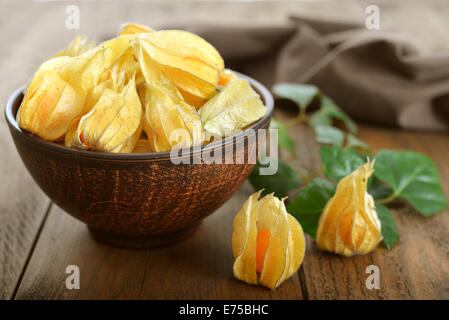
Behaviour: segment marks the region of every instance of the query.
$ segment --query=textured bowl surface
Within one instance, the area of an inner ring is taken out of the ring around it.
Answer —
[[[267,108],[266,115],[240,134],[190,151],[185,157],[191,164],[173,164],[170,158],[170,152],[131,154],[114,154],[74,149],[55,143],[46,141],[21,130],[18,126],[15,117],[23,97],[23,88],[19,89],[10,97],[5,110],[5,116],[16,147],[26,167],[39,186],[55,203],[71,215],[87,224],[94,237],[110,244],[123,247],[151,247],[164,245],[181,240],[191,234],[200,221],[219,207],[240,187],[255,165],[246,160],[258,153],[263,142],[253,139],[258,129],[268,128],[269,122],[273,108],[273,100],[268,90],[256,81],[246,76],[239,74],[241,78],[248,80],[261,97]],[[233,155],[233,164],[205,163],[204,160],[195,165],[201,152],[223,152],[223,158],[228,163],[230,159],[223,149],[232,147],[236,149]]]

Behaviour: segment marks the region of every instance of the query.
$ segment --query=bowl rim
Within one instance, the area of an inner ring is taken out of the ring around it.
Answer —
[[[24,93],[25,86],[22,86],[13,93],[9,98],[6,104],[4,114],[9,127],[28,141],[50,150],[62,153],[70,154],[77,157],[102,159],[113,160],[145,160],[170,158],[171,151],[144,153],[112,153],[79,149],[69,147],[54,142],[48,141],[24,131],[19,126],[13,113],[13,107],[20,95]],[[272,95],[266,87],[256,80],[243,74],[234,71],[238,77],[247,81],[258,91],[265,103],[264,104],[267,110],[266,114],[260,119],[244,130],[235,135],[216,141],[200,147],[193,147],[189,148],[189,152],[186,156],[194,155],[210,151],[218,147],[223,147],[245,138],[248,134],[249,130],[256,130],[262,127],[270,120],[274,106],[274,101]]]

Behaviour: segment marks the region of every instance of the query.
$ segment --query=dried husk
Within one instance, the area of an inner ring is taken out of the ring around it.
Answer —
[[[119,32],[119,36],[144,33],[149,33],[154,31],[154,30],[147,26],[141,24],[131,23],[125,23],[121,25]]]
[[[101,96],[90,112],[80,118],[78,125],[72,123],[71,129],[76,126],[75,131],[69,130],[66,139],[66,145],[71,146],[78,146],[84,148],[93,150],[117,153],[127,153],[133,151],[141,134],[142,128],[142,106],[139,97],[137,93],[134,79],[132,79],[121,90],[115,91],[110,89],[106,89]]]
[[[259,284],[272,289],[277,287],[297,270],[301,264],[305,253],[305,238],[301,227],[297,220],[287,213],[284,202],[270,194],[258,200],[261,191],[251,195],[234,219],[232,239],[232,249],[235,260],[233,270],[236,278],[250,284]],[[258,232],[268,230],[270,235],[263,261],[263,266],[260,273],[257,272],[256,254]]]
[[[141,42],[138,40],[133,43],[133,47],[134,53],[137,58],[141,72],[146,84],[145,86],[142,86],[145,90],[142,91],[146,93],[146,90],[149,86],[154,85],[162,86],[169,91],[170,95],[175,96],[180,99],[183,99],[183,97],[178,89],[171,81],[167,79],[164,75],[158,68],[157,63],[153,60],[151,58],[141,45]],[[145,97],[141,93],[141,97],[144,101]]]
[[[123,86],[124,80],[124,72],[119,77],[116,72],[111,72],[112,76],[96,85],[90,92],[87,98],[82,115],[83,115],[90,111],[93,107],[98,101],[106,89],[110,89],[118,92],[118,86]]]
[[[59,140],[66,132],[73,119],[82,114],[88,93],[96,83],[96,77],[92,73],[94,67],[92,65],[97,58],[103,54],[103,48],[95,48],[79,56],[74,57],[64,56],[53,58],[41,65],[28,88],[18,113],[18,122],[21,128],[31,132],[39,136],[44,139],[52,141]]]
[[[95,46],[95,42],[91,41],[88,40],[85,36],[79,35],[69,44],[69,46],[57,54],[52,57],[55,58],[53,57],[65,56],[74,57],[82,54],[93,48]]]
[[[152,64],[156,66],[160,72],[175,85],[180,91],[187,103],[194,105],[197,109],[208,99],[215,94],[219,78],[224,68],[224,63],[222,58],[216,49],[202,38],[189,32],[176,30],[164,30],[154,32],[147,34],[141,40],[140,45],[145,51],[149,59],[153,60]]]
[[[125,77],[124,72],[117,73],[117,69],[109,71],[107,80],[102,81],[93,88],[87,98],[82,113],[73,120],[70,126],[65,135],[65,145],[70,147],[71,146],[83,147],[83,145],[79,138],[78,130],[78,126],[82,116],[91,111],[105,91],[107,89],[117,92],[122,91],[125,83]]]
[[[243,129],[252,123],[256,121],[265,115],[266,109],[258,94],[253,90],[248,82],[244,80],[235,80],[230,82],[224,87],[222,91],[213,97],[200,108],[199,113],[205,129],[212,136],[219,138],[231,135],[238,129]]]
[[[151,149],[157,152],[169,151],[173,148],[180,148],[201,145],[201,140],[203,135],[201,121],[195,108],[189,105],[183,101],[179,94],[175,94],[164,86],[159,84],[154,84],[145,86],[144,110],[145,108],[143,123],[143,127],[148,139]]]
[[[381,225],[375,207],[374,201],[371,195],[367,193],[367,184],[368,178],[372,175],[374,162],[368,161],[338,183],[335,195],[329,200],[320,218],[316,239],[319,249],[328,251],[347,256],[366,254],[374,249],[382,239],[381,230]]]

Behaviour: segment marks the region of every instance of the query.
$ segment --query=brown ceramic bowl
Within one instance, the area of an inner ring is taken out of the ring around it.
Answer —
[[[192,233],[201,220],[221,206],[240,187],[254,167],[254,163],[248,163],[248,157],[257,155],[262,142],[250,138],[259,129],[268,127],[273,107],[273,98],[267,89],[258,82],[244,75],[238,75],[242,78],[248,80],[264,101],[267,111],[265,116],[240,134],[190,151],[186,157],[192,164],[173,164],[170,158],[170,152],[117,154],[80,150],[66,147],[56,143],[46,141],[21,130],[15,120],[17,111],[23,98],[23,88],[16,91],[10,98],[6,105],[5,116],[16,147],[26,167],[34,179],[51,200],[71,215],[87,224],[93,236],[97,239],[115,246],[140,248],[166,245],[183,239]],[[233,164],[206,164],[203,160],[198,164],[193,164],[193,160],[198,160],[201,152],[218,152],[232,146],[235,150],[231,156],[223,154],[222,159]]]

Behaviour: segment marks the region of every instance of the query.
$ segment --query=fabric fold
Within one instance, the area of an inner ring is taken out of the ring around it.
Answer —
[[[362,21],[342,21],[294,16],[288,25],[273,25],[255,26],[250,24],[237,26],[189,25],[179,27],[197,33],[212,43],[223,55],[228,67],[235,69],[254,77],[269,87],[278,82],[310,83],[316,85],[336,102],[340,107],[357,120],[369,123],[412,129],[440,131],[449,129],[449,52],[428,53],[423,51],[412,39],[387,28],[374,31],[366,29]]]

